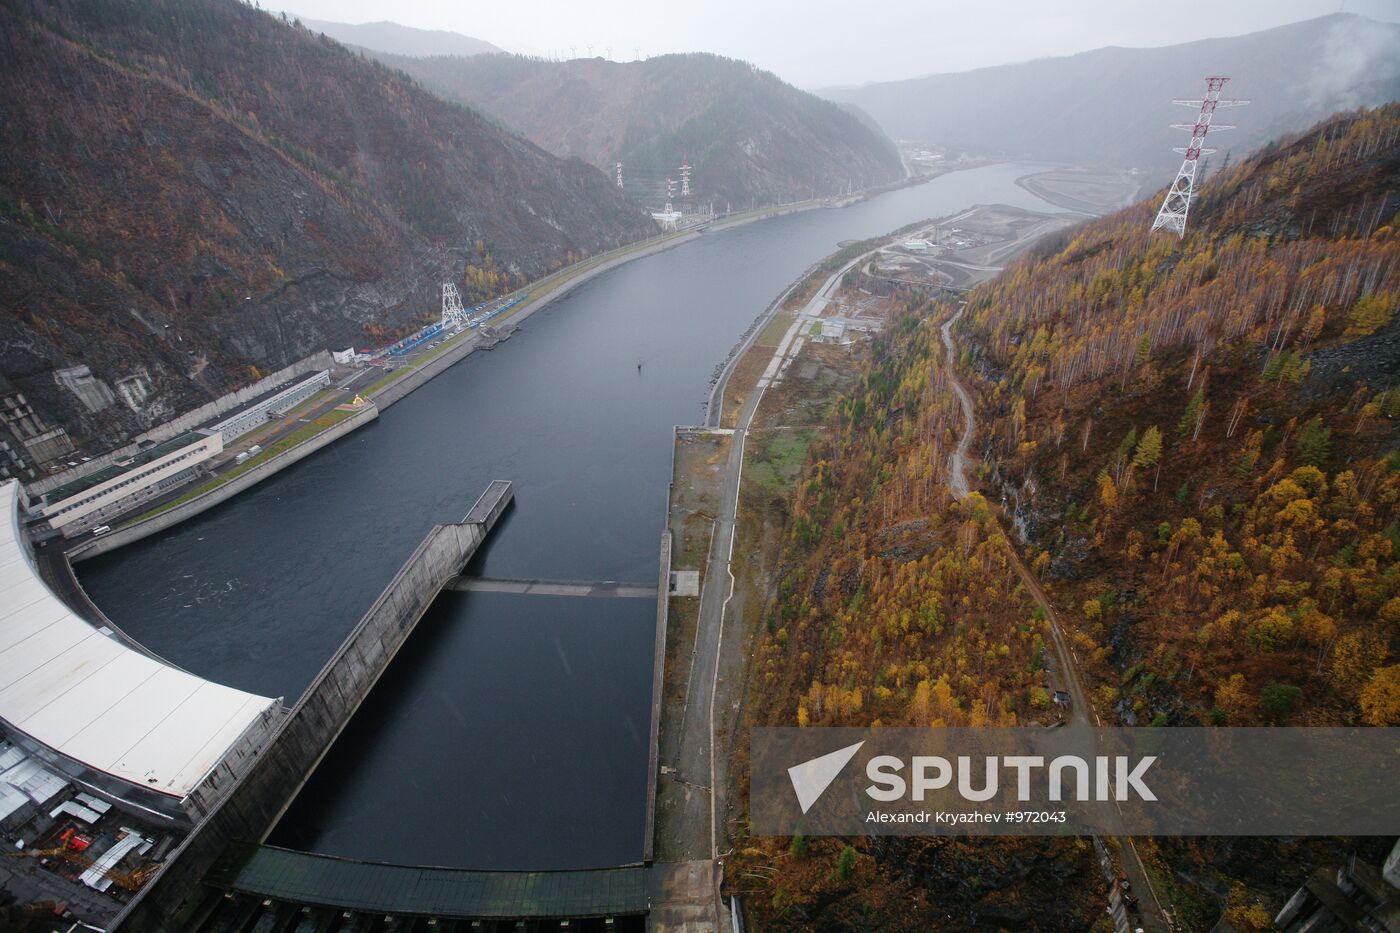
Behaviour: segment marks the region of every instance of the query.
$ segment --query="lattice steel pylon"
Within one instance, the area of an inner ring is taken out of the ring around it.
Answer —
[[[443,282],[442,287],[442,325],[446,327],[466,319],[466,314],[458,290],[453,282]]]
[[[1204,147],[1206,136],[1211,129],[1219,130],[1232,129],[1233,125],[1213,124],[1213,117],[1218,108],[1246,105],[1248,100],[1221,100],[1220,93],[1226,83],[1231,79],[1227,76],[1208,76],[1206,80],[1208,89],[1204,98],[1195,100],[1175,99],[1174,104],[1200,108],[1195,124],[1172,124],[1173,128],[1188,130],[1193,134],[1188,147],[1177,147],[1173,151],[1184,154],[1184,160],[1168,191],[1152,225],[1152,230],[1165,229],[1176,232],[1179,237],[1184,235],[1188,213],[1194,193],[1197,168],[1200,155],[1216,152],[1213,148]]]

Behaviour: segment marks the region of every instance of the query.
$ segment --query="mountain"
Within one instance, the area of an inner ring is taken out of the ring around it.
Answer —
[[[958,307],[914,292],[880,338],[854,391],[836,404],[789,504],[790,531],[753,669],[755,726],[1011,726],[1046,720],[1047,614],[1011,562],[1008,538],[1058,619],[1096,716],[1106,726],[1400,726],[1400,254],[1400,104],[1340,115],[1239,162],[1204,188],[1184,238],[1150,230],[1157,197],[1040,244],[970,296],[954,327],[956,373],[974,398],[973,493],[958,501],[948,492],[950,460],[965,424],[938,331]],[[929,929],[1087,929],[1106,898],[1084,839],[870,839],[851,840],[856,872],[844,880],[833,869],[845,840],[747,839],[730,870],[752,884],[747,902],[769,929],[870,928]],[[1391,839],[1161,839],[1140,842],[1183,930],[1212,930],[1223,912],[1234,929],[1261,929],[1316,867],[1356,853],[1383,860]]]
[[[738,207],[803,199],[888,183],[904,176],[899,156],[888,139],[839,107],[793,87],[746,63],[708,54],[662,55],[642,61],[618,63],[598,58],[560,62],[505,55],[430,58],[378,57],[445,97],[477,107],[559,156],[576,156],[610,173],[621,160],[629,194],[656,206],[665,200],[665,178],[679,178],[679,165],[688,160],[693,167],[695,202]]]
[[[448,31],[418,29],[387,21],[358,24],[303,19],[299,22],[313,32],[321,33],[342,43],[359,47],[376,52],[414,57],[435,56],[469,56],[503,52],[499,47],[480,39]]]
[[[1348,114],[1259,153],[1209,185],[1192,210],[1191,228],[1183,240],[1148,232],[1157,203],[1148,201],[1096,223],[1014,267],[972,297],[962,329],[984,401],[984,469],[992,489],[1012,500],[1031,555],[1044,554],[1044,579],[1074,628],[1099,649],[1088,668],[1104,687],[1100,712],[1124,724],[1397,724],[1400,707],[1368,704],[1367,686],[1395,657],[1394,624],[1400,620],[1400,147],[1400,103]],[[1286,705],[1271,684],[1297,689]]]
[[[1180,161],[1171,148],[1187,144],[1187,133],[1169,128],[1171,123],[1193,122],[1193,111],[1169,104],[1172,98],[1200,98],[1206,75],[1230,75],[1223,96],[1250,99],[1252,103],[1218,121],[1238,124],[1239,129],[1211,135],[1212,144],[1238,157],[1278,135],[1299,131],[1335,111],[1400,99],[1400,26],[1340,13],[1316,19],[1235,37],[1204,40],[1160,48],[1104,48],[1072,56],[820,92],[824,97],[864,108],[894,138],[1045,161],[1171,172]]]
[[[0,370],[49,421],[58,421],[91,447],[111,442],[247,381],[253,369],[271,371],[322,347],[372,346],[437,312],[443,278],[458,280],[468,301],[501,291],[571,260],[654,232],[655,224],[594,168],[554,156],[333,42],[234,0],[38,0],[0,4],[0,342]],[[59,385],[58,370],[84,365],[108,388],[80,396]]]

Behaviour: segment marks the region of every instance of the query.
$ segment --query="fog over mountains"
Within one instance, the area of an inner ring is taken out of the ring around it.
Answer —
[[[1238,123],[1239,129],[1220,134],[1215,146],[1232,149],[1236,157],[1281,134],[1297,132],[1335,111],[1380,104],[1400,97],[1400,26],[1345,14],[1334,15],[1235,37],[1203,40],[1159,48],[1103,48],[1076,55],[856,87],[821,89],[821,96],[862,107],[891,137],[1017,158],[1170,171],[1179,159],[1170,149],[1185,144],[1185,135],[1168,124],[1191,121],[1191,110],[1170,105],[1170,98],[1199,98],[1207,75],[1231,75],[1224,96],[1251,99],[1251,104],[1220,122]]]
[[[440,55],[468,56],[503,52],[503,50],[487,41],[449,31],[419,29],[388,21],[353,24],[302,18],[301,23],[310,30],[324,34],[342,43],[385,53],[418,57]]]

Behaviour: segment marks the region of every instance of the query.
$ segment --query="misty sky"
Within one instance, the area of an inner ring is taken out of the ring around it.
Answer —
[[[649,0],[505,0],[264,0],[263,6],[317,19],[356,23],[389,20],[421,28],[450,30],[483,39],[515,53],[585,55],[591,42],[594,54],[630,61],[638,48],[643,56],[678,51],[709,51],[751,61],[804,88],[902,78],[1077,52],[1108,45],[1151,46],[1244,33],[1343,10],[1379,19],[1400,21],[1398,0],[1247,0],[1177,4],[1155,0],[892,0],[874,4],[813,0],[708,0],[696,3]]]

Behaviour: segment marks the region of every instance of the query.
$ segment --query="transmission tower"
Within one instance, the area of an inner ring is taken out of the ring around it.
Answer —
[[[1200,108],[1195,124],[1172,124],[1173,128],[1188,130],[1192,135],[1190,143],[1186,148],[1177,147],[1173,151],[1184,154],[1184,160],[1166,195],[1152,226],[1153,231],[1165,228],[1184,236],[1187,217],[1194,191],[1198,163],[1201,155],[1216,152],[1211,148],[1205,148],[1204,143],[1209,130],[1233,129],[1233,125],[1212,124],[1212,120],[1216,110],[1223,107],[1241,106],[1250,102],[1246,100],[1220,100],[1220,93],[1224,85],[1231,79],[1227,76],[1211,76],[1206,78],[1207,90],[1205,98],[1194,100],[1176,99],[1171,102],[1178,105]]]
[[[616,186],[620,189],[624,189],[623,176],[623,163],[619,161],[615,163],[616,175]]]
[[[688,159],[680,166],[681,184],[681,196],[687,199],[690,195],[690,185],[689,180],[692,167],[688,163]]]
[[[445,328],[464,319],[466,315],[459,293],[454,283],[445,281],[442,285],[442,323]]]

